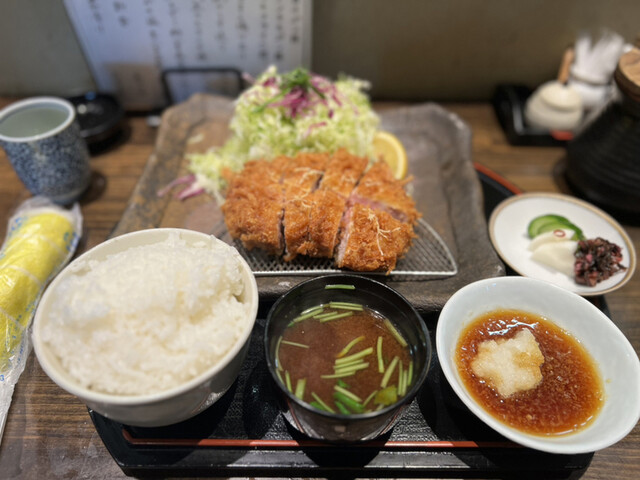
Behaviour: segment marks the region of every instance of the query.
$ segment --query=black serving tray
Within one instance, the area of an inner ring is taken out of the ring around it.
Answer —
[[[373,442],[344,446],[338,446],[310,440],[291,428],[282,417],[264,359],[263,345],[264,315],[261,311],[252,335],[248,355],[237,380],[223,398],[198,416],[178,424],[160,428],[142,428],[123,425],[89,410],[92,421],[112,457],[127,475],[143,476],[199,476],[360,477],[421,477],[446,476],[503,477],[512,474],[518,478],[564,478],[575,475],[587,468],[594,454],[556,455],[535,451],[510,442],[475,417],[458,398],[444,378],[434,349],[430,371],[422,389],[390,433]],[[477,166],[484,193],[485,211],[488,216],[498,202],[519,191],[491,172]],[[436,313],[424,318],[435,345]],[[603,299],[599,299],[601,308],[605,307]]]

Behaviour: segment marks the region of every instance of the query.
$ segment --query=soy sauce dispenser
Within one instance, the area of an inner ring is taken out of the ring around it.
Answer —
[[[635,224],[640,224],[640,48],[634,47],[620,57],[614,76],[616,88],[612,97],[603,109],[579,131],[574,139],[567,146],[567,164],[565,174],[569,186],[579,195],[606,210],[623,221]]]

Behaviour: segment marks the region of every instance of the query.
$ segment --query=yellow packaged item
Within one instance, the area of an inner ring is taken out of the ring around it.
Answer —
[[[9,221],[5,240],[0,251],[0,376],[0,387],[25,358],[29,351],[28,339],[26,333],[40,297],[47,284],[71,258],[77,246],[81,232],[82,220],[79,207],[76,205],[70,210],[60,207],[41,197],[34,197],[21,205]]]
[[[44,210],[39,213],[35,212],[19,220],[17,220],[12,231],[7,232],[7,239],[4,247],[6,251],[14,245],[19,244],[29,238],[42,238],[48,241],[62,252],[67,252],[72,245],[72,236],[74,232],[73,220],[68,215]]]
[[[12,318],[0,311],[0,329],[3,333],[3,340],[0,344],[0,349],[7,352],[16,350],[20,345],[24,330],[23,326]]]
[[[52,271],[56,270],[60,264],[64,262],[68,252],[62,241],[68,231],[70,236],[74,228],[72,222],[66,217],[56,213],[42,213],[26,220],[24,224],[28,232],[23,233],[21,227],[11,234],[0,255],[0,270],[7,265],[17,269],[23,269],[39,282],[46,282]],[[34,222],[44,222],[39,228],[35,228]]]
[[[1,439],[15,385],[24,369],[31,347],[29,336],[29,327],[39,300],[46,286],[70,259],[75,251],[82,231],[82,218],[78,204],[70,210],[60,207],[43,197],[34,197],[22,203],[10,219],[7,226],[7,234],[0,250],[0,439]]]
[[[28,326],[28,320],[35,309],[35,303],[42,288],[42,283],[27,270],[23,268],[12,265],[4,266],[0,265],[0,312],[12,319],[24,327]]]

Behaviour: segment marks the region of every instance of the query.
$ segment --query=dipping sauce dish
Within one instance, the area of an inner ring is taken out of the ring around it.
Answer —
[[[468,408],[485,423],[504,436],[524,446],[551,453],[566,454],[588,453],[608,447],[626,436],[633,428],[640,417],[640,363],[632,346],[615,324],[589,301],[576,294],[544,281],[523,277],[500,277],[477,281],[456,292],[445,305],[439,317],[436,333],[436,346],[439,360],[446,378],[454,391]],[[457,349],[465,328],[481,316],[499,310],[514,310],[529,313],[533,316],[539,316],[562,330],[580,344],[591,358],[601,377],[604,392],[602,405],[595,417],[583,427],[566,434],[531,434],[509,425],[487,411],[474,397],[463,380],[456,364]]]

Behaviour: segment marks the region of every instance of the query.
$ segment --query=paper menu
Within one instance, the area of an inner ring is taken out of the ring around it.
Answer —
[[[65,0],[65,5],[95,79],[99,91],[115,94],[127,110],[150,110],[164,107],[171,101],[180,102],[197,92],[211,92],[235,96],[238,92],[237,75],[232,71],[212,71],[211,68],[229,68],[255,76],[272,64],[284,71],[300,66],[310,67],[311,45],[311,16],[312,0]]]

